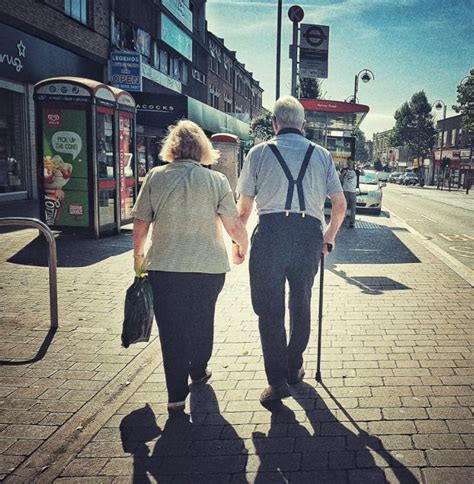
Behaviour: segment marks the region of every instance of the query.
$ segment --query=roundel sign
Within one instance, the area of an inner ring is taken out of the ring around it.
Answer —
[[[295,5],[291,7],[290,7],[288,11],[288,16],[291,21],[294,22],[298,23],[302,21],[304,17],[304,11],[301,6]]]

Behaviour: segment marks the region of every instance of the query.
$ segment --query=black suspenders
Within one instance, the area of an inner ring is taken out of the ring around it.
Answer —
[[[294,187],[296,184],[300,208],[303,218],[305,215],[305,202],[302,182],[304,177],[310,160],[315,147],[315,145],[311,143],[308,147],[296,181],[294,180],[290,170],[277,147],[274,143],[268,143],[268,145],[277,159],[287,178],[289,183],[285,207],[286,213],[288,217],[291,208],[294,191]]]

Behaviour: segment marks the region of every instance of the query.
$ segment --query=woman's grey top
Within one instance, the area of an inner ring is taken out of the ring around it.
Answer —
[[[225,175],[205,168],[193,160],[180,160],[153,169],[149,172],[141,189],[132,213],[135,218],[146,221],[154,222],[151,237],[151,246],[146,257],[145,270],[177,272],[222,273],[231,270],[223,238],[222,225],[218,215],[223,214],[233,217],[239,217],[232,190]],[[167,190],[174,185],[173,190]]]

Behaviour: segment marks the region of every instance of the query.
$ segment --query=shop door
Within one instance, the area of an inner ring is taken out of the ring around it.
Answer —
[[[113,229],[117,226],[116,213],[117,187],[117,176],[114,158],[113,110],[98,105],[96,116],[96,148],[98,168],[97,167],[98,179],[98,201],[99,223],[100,231]]]

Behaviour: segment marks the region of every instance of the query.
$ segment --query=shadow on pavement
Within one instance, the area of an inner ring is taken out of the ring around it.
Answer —
[[[408,230],[400,227],[391,228],[369,221],[356,221],[355,228],[342,227],[338,235],[335,251],[325,258],[325,268],[348,283],[357,287],[365,294],[380,295],[387,291],[396,290],[406,290],[411,288],[387,277],[373,276],[349,276],[346,271],[336,266],[346,264],[370,265],[389,264],[401,264],[420,263],[419,259],[405,246],[395,233]]]
[[[60,234],[55,237],[57,249],[58,267],[84,267],[95,264],[108,258],[119,255],[132,249],[132,237],[130,233],[106,237],[98,240],[67,234]],[[7,261],[15,264],[44,267],[48,267],[48,247],[46,239],[41,235],[34,239],[14,255]]]
[[[228,481],[232,474],[245,473],[248,455],[243,442],[234,429],[221,415],[215,393],[210,385],[191,385],[191,415],[184,414],[169,417],[162,431],[156,424],[156,417],[148,404],[144,407],[129,414],[121,421],[120,428],[123,450],[134,455],[133,473],[133,483],[139,483],[160,482],[158,483],[179,482],[201,483]],[[152,451],[148,444],[158,438]]]
[[[32,358],[28,360],[17,361],[5,360],[0,360],[0,366],[14,366],[25,365],[29,364],[34,363],[43,359],[46,354],[49,347],[50,346],[57,331],[57,328],[51,328],[48,332],[43,342],[36,355]]]
[[[260,460],[260,464],[255,482],[261,484],[269,482],[285,483],[290,482],[328,482],[332,483],[359,482],[386,482],[383,470],[375,462],[374,453],[387,463],[381,467],[390,467],[400,483],[413,484],[418,482],[415,476],[385,449],[380,439],[363,431],[324,385],[328,395],[356,429],[355,433],[337,420],[313,387],[302,381],[292,392],[294,398],[303,409],[311,426],[311,430],[299,423],[293,410],[281,403],[273,407],[270,430],[267,435],[260,432],[253,432],[253,441]],[[293,452],[284,449],[291,440],[292,436],[295,441]],[[301,463],[296,462],[297,454],[301,454]],[[350,473],[348,480],[346,472]]]

